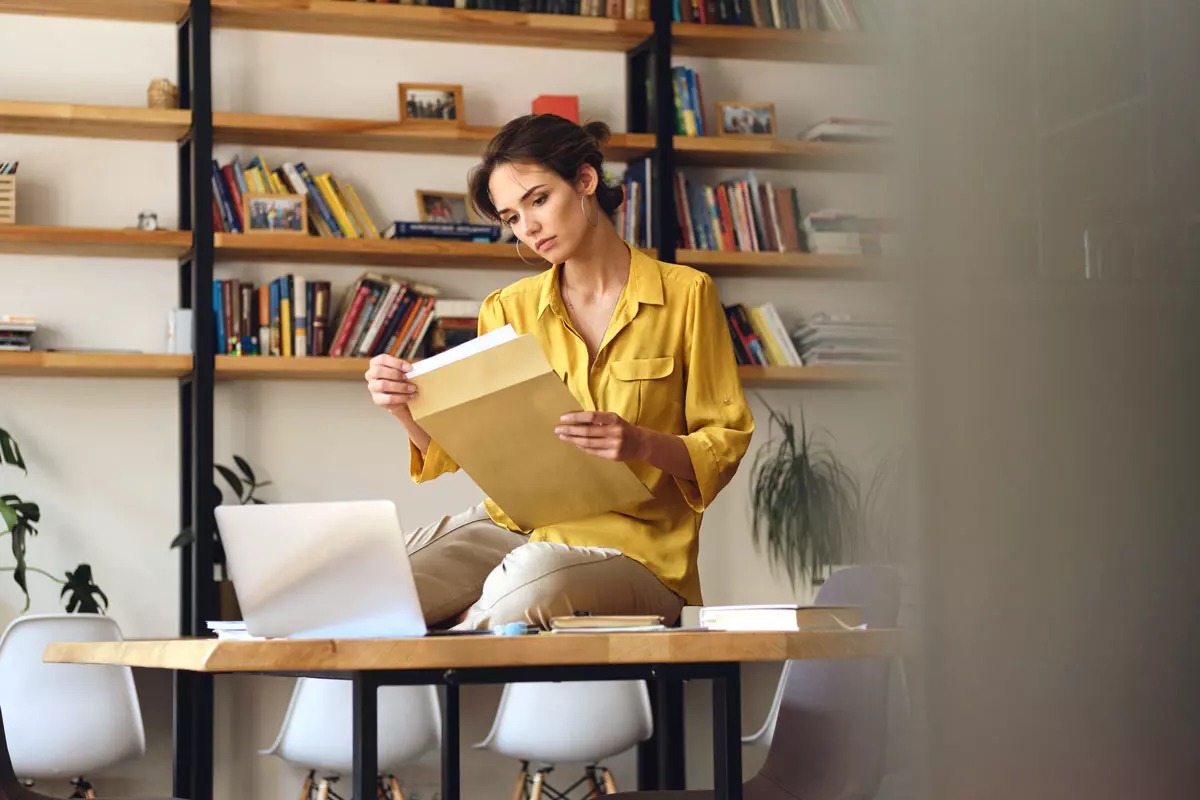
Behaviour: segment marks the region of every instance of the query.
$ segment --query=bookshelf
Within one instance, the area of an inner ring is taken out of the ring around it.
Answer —
[[[192,371],[192,357],[187,355],[39,351],[35,352],[0,352],[0,376],[39,377],[141,378],[175,379],[187,376]]]
[[[177,141],[187,133],[191,123],[190,111],[175,109],[158,109],[0,100],[0,133],[155,141]]]
[[[675,23],[672,27],[672,50],[675,55],[700,57],[845,64],[874,64],[875,42],[861,35],[833,32],[761,28],[745,26],[686,23]]]
[[[456,130],[436,131],[406,128],[394,120],[347,119],[218,112],[213,115],[214,139],[216,143],[260,145],[478,157],[499,128],[492,126],[467,126]],[[645,155],[654,149],[655,141],[652,134],[619,134],[615,134],[605,148],[606,158],[620,162]]]
[[[191,248],[192,238],[190,231],[183,231],[92,228],[28,225],[0,225],[0,253],[30,255],[172,259],[179,259]]]
[[[339,35],[383,37],[416,40],[508,45],[544,48],[628,52],[648,39],[654,30],[651,22],[560,15],[347,2],[339,0],[290,0],[283,4],[275,0],[212,0],[214,26]]]
[[[0,13],[35,14],[45,16],[59,16],[149,22],[177,22],[185,16],[189,7],[188,0],[0,0]]]
[[[869,278],[881,274],[879,260],[855,256],[823,255],[800,252],[754,252],[681,249],[676,252],[676,261],[704,271],[715,277],[829,278],[836,279]]]
[[[460,268],[536,271],[542,266],[522,263],[511,245],[416,241],[344,240],[213,233],[211,216],[212,186],[208,180],[185,181],[185,174],[208,175],[214,144],[314,148],[475,157],[496,129],[474,125],[446,135],[404,130],[391,121],[214,112],[212,106],[212,35],[213,27],[625,53],[630,132],[616,135],[607,147],[607,158],[618,162],[654,153],[656,185],[671,186],[678,166],[857,171],[878,170],[884,153],[857,145],[675,136],[670,68],[672,55],[843,64],[870,63],[869,43],[853,35],[670,23],[670,3],[654,0],[652,22],[323,0],[0,0],[0,12],[178,24],[177,82],[188,109],[157,111],[140,108],[0,101],[0,132],[39,135],[179,142],[181,231],[112,230],[55,226],[0,226],[0,253],[164,259],[179,273],[180,305],[194,306],[193,339],[198,356],[78,352],[0,353],[0,376],[179,380],[181,522],[195,527],[198,541],[183,553],[180,566],[180,634],[199,635],[216,604],[212,544],[213,400],[216,382],[271,380],[362,381],[364,359],[241,357],[213,355],[215,321],[209,300],[214,261],[344,264],[352,266]],[[653,212],[662,259],[695,265],[717,276],[860,277],[875,266],[868,260],[785,253],[676,252],[673,192],[658,192]],[[192,676],[176,688],[177,745],[190,755],[172,776],[174,796],[212,800],[212,680]],[[747,388],[808,389],[865,387],[881,381],[881,373],[831,367],[739,367],[739,375]],[[660,782],[663,788],[682,788],[682,760],[672,753]],[[683,723],[668,714],[662,728],[670,731]]]

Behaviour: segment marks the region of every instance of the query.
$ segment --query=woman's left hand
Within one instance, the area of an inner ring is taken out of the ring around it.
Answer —
[[[645,437],[642,429],[624,420],[616,413],[597,411],[583,411],[565,414],[560,419],[563,424],[554,429],[562,441],[573,444],[584,452],[613,461],[626,461],[637,458],[644,458]]]

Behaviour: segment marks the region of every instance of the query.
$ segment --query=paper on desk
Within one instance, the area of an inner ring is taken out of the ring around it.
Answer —
[[[523,530],[584,518],[649,501],[653,496],[626,464],[592,456],[559,439],[554,431],[564,413],[582,410],[582,406],[551,367],[535,335],[515,335],[509,325],[462,357],[457,356],[411,379],[419,391],[409,405],[414,419]]]

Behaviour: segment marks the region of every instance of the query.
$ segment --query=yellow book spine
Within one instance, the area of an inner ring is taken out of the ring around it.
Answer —
[[[757,307],[748,307],[747,311],[752,326],[765,348],[769,362],[775,366],[785,366],[789,363],[773,334],[766,320],[762,309]]]
[[[280,300],[280,323],[281,353],[284,357],[292,356],[292,328],[291,303],[289,299],[285,298]]]
[[[338,199],[330,181],[330,173],[325,173],[315,178],[318,187],[326,201],[347,238],[360,238]]]
[[[380,238],[378,230],[370,217],[352,185],[347,183],[341,183],[340,186],[344,195],[351,205],[364,231],[364,235],[376,239]]]
[[[271,183],[272,189],[273,192],[279,194],[288,194],[290,193],[280,180],[278,176],[273,172],[268,174],[268,177]]]

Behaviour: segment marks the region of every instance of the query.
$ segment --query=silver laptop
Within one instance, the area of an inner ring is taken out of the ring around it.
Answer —
[[[395,505],[390,500],[218,506],[214,511],[227,558],[227,566],[249,635],[273,638],[386,638],[421,636],[427,632],[410,567]]]

